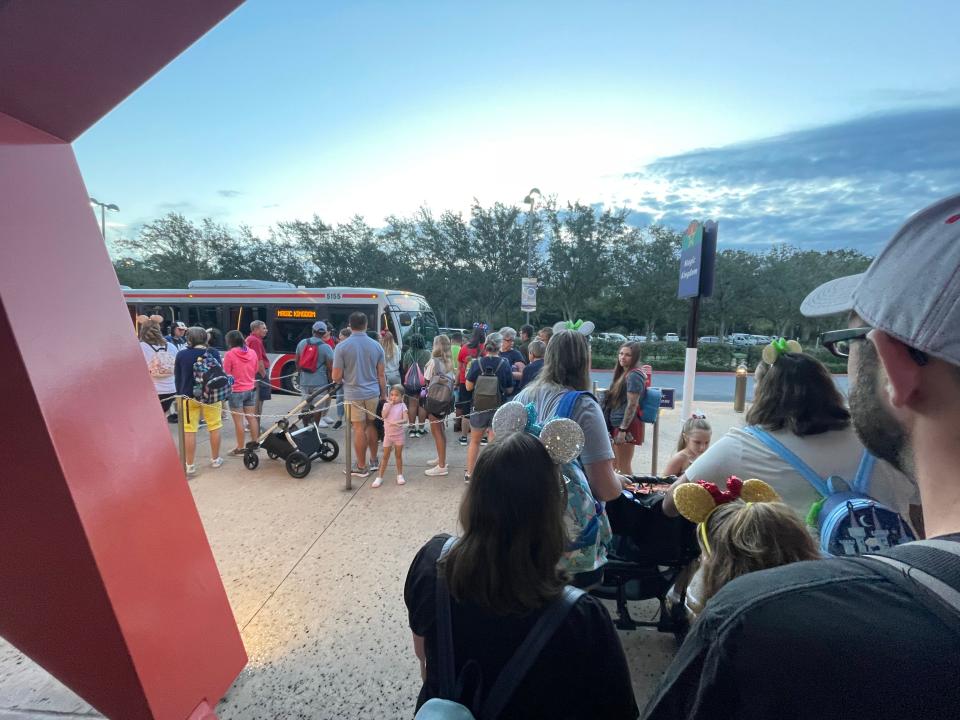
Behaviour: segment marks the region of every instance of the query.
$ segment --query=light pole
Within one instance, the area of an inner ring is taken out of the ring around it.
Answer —
[[[532,277],[533,225],[533,214],[537,197],[542,197],[538,188],[532,188],[522,202],[529,204],[529,210],[527,216],[528,229],[527,236],[527,278]],[[530,312],[526,311],[526,324],[529,325],[530,321]]]
[[[120,208],[115,204],[106,204],[98,201],[94,198],[90,196],[89,200],[92,206],[100,206],[101,214],[101,231],[103,240],[105,241],[105,214],[106,210],[118,212]]]

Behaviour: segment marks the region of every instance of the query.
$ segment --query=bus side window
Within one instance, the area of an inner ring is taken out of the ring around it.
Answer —
[[[268,339],[272,338],[273,351],[281,353],[294,353],[300,340],[311,337],[312,321],[292,320],[276,320],[274,323],[273,332],[268,334]]]
[[[213,330],[211,343],[214,347],[221,348],[225,347],[220,315],[220,306],[214,305],[191,305],[187,307],[188,326],[198,326],[209,330]]]

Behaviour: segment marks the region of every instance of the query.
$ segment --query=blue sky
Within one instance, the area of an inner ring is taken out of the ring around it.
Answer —
[[[109,218],[108,235],[133,234],[139,225],[174,209],[196,219],[208,216],[233,226],[246,223],[263,236],[274,222],[318,216],[333,223],[361,214],[376,226],[389,214],[410,215],[423,203],[436,210],[467,210],[471,201],[519,203],[533,185],[558,199],[630,208],[636,224],[658,221],[681,229],[694,216],[720,219],[722,244],[743,246],[788,242],[805,247],[856,247],[873,252],[906,215],[939,196],[960,191],[960,65],[954,58],[960,3],[950,2],[663,2],[318,2],[250,0],[79,139],[74,146],[91,195],[122,208]]]

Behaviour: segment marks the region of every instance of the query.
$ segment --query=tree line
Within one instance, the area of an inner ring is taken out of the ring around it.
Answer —
[[[564,319],[592,319],[600,331],[646,334],[685,333],[690,301],[676,299],[681,232],[659,225],[640,228],[630,225],[628,211],[598,208],[579,203],[560,206],[552,199],[530,215],[518,206],[473,204],[468,217],[450,210],[437,215],[425,206],[409,217],[389,216],[382,227],[374,227],[358,215],[347,223],[327,224],[320,218],[280,222],[261,238],[244,225],[236,231],[209,218],[194,222],[174,212],[144,225],[136,236],[115,242],[114,264],[120,283],[127,286],[182,288],[192,279],[249,278],[286,281],[307,287],[360,286],[410,290],[425,295],[443,327],[469,327],[479,318],[495,326],[520,324],[520,278],[526,275],[529,246],[531,270],[542,284],[532,322],[540,327]],[[700,335],[724,335],[735,332],[807,338],[818,331],[816,323],[802,318],[798,306],[807,292],[828,279],[865,270],[871,258],[851,249],[813,251],[780,244],[758,251],[724,249],[718,252],[714,295],[701,303]]]

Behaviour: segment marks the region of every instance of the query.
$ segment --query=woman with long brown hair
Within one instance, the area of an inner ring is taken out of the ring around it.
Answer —
[[[449,657],[450,672],[462,694],[446,698],[472,707],[475,717],[510,658],[548,610],[553,611],[561,601],[567,604],[566,614],[552,632],[519,684],[496,718],[634,718],[638,715],[624,653],[605,607],[588,594],[570,594],[558,564],[567,542],[563,513],[565,503],[560,474],[540,440],[520,431],[492,444],[477,460],[474,475],[460,506],[461,537],[448,546],[449,535],[437,535],[417,553],[406,578],[404,596],[423,682],[416,707],[442,695],[442,673]],[[453,658],[440,648],[441,624],[449,622]],[[571,672],[571,659],[575,659],[576,683],[556,681]]]
[[[844,397],[839,391],[828,369],[816,358],[801,352],[777,351],[755,390],[754,400],[746,415],[747,427],[734,427],[714,443],[687,468],[678,482],[708,481],[721,485],[730,474],[747,478],[764,478],[793,510],[803,517],[822,496],[786,455],[795,456],[822,478],[838,476],[852,483],[864,461],[864,448],[854,432]],[[914,484],[885,461],[875,460],[867,480],[868,494],[907,518],[910,514],[910,505],[919,505],[919,494]],[[667,493],[663,511],[675,516],[672,493]]]
[[[643,422],[636,416],[646,390],[646,376],[640,368],[641,356],[640,344],[636,342],[626,342],[619,348],[617,364],[610,387],[605,395],[603,406],[608,425],[615,456],[615,467],[617,471],[628,475],[632,474],[632,462],[635,446],[643,443]]]

